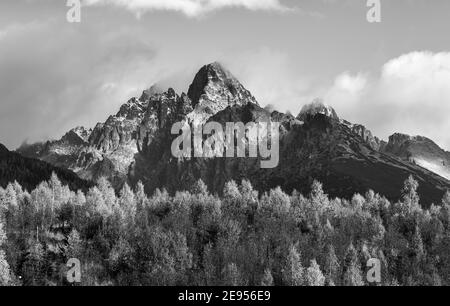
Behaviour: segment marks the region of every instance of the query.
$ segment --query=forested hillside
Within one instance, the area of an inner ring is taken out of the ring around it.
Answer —
[[[402,200],[397,203],[391,203],[381,196],[370,191],[363,195],[357,194],[350,200],[328,198],[319,182],[314,182],[311,193],[305,196],[296,192],[288,195],[279,188],[258,195],[248,181],[227,183],[221,198],[210,194],[202,181],[198,181],[190,191],[179,192],[172,196],[163,190],[158,190],[149,198],[140,183],[133,192],[126,184],[118,196],[106,179],[102,179],[86,193],[69,191],[54,174],[49,181],[42,183],[29,193],[16,183],[0,189],[0,284],[23,285],[68,285],[66,277],[66,264],[69,258],[78,258],[82,264],[81,285],[336,285],[367,285],[367,261],[371,258],[378,258],[382,264],[381,285],[450,285],[450,193],[446,194],[443,200],[427,210],[421,208],[417,193],[418,183],[411,177],[405,182]]]
[[[31,190],[33,189],[44,180],[49,180],[53,172],[57,174],[61,181],[69,185],[69,187],[73,190],[81,189],[86,190],[94,184],[79,178],[76,174],[69,170],[56,167],[43,161],[37,159],[24,157],[17,153],[11,152],[0,143],[0,187],[6,187],[9,182],[14,181],[18,181],[24,189]]]

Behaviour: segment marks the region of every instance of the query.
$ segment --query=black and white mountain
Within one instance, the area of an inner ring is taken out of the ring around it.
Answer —
[[[149,193],[158,188],[165,188],[172,192],[189,188],[200,177],[213,192],[221,193],[226,181],[233,179],[238,181],[247,177],[260,192],[279,185],[288,192],[295,190],[307,192],[314,179],[320,180],[330,195],[349,198],[356,193],[364,193],[371,189],[391,199],[398,199],[405,179],[412,174],[420,183],[419,192],[425,205],[440,202],[445,190],[450,188],[449,154],[426,138],[393,135],[387,143],[377,138],[364,126],[351,123],[339,117],[335,110],[319,100],[303,107],[298,116],[263,109],[249,91],[228,71],[218,63],[212,63],[201,68],[186,93],[177,94],[172,88],[164,91],[156,86],[144,91],[140,98],[132,98],[121,107],[117,114],[111,116],[103,123],[98,123],[92,130],[81,127],[71,130],[59,140],[23,146],[17,150],[21,155],[40,159],[56,166],[72,170],[84,179],[95,180],[105,175],[117,189],[126,182],[133,184],[141,180]],[[196,125],[212,120],[218,122],[246,122],[272,121],[281,123],[280,160],[278,167],[271,169],[261,169],[258,158],[187,158],[182,160],[174,158],[171,153],[171,143],[176,136],[170,134],[172,124],[183,120]]]

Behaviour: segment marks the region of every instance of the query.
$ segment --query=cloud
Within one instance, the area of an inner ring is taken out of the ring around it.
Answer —
[[[14,23],[9,25],[3,29],[0,29],[0,40],[12,35],[13,35],[16,33],[20,33],[20,32],[28,29],[38,24],[35,22],[29,22],[31,23],[22,24]]]
[[[378,136],[385,139],[396,132],[427,136],[445,148],[450,150],[450,119],[450,52],[411,52],[389,60],[376,71],[349,71],[337,74],[335,78],[327,78],[303,73],[304,63],[310,59],[298,56],[291,58],[283,45],[276,50],[266,47],[252,49],[254,44],[240,48],[225,48],[217,43],[191,44],[170,39],[163,35],[161,39],[148,38],[148,29],[139,22],[111,26],[111,22],[68,24],[62,15],[53,19],[40,19],[27,23],[11,23],[0,28],[0,69],[1,73],[0,92],[0,142],[5,143],[11,148],[18,146],[25,139],[32,141],[58,137],[71,128],[78,125],[92,126],[116,111],[121,104],[155,82],[162,81],[165,86],[174,86],[178,91],[185,90],[193,75],[201,65],[216,60],[221,60],[256,97],[262,106],[271,104],[281,111],[289,110],[296,115],[303,105],[318,97],[323,97],[325,101],[333,106],[341,117],[353,122],[364,124]]]
[[[336,110],[340,116],[348,120],[355,120],[360,123],[361,117],[360,119],[361,112],[359,111],[362,106],[363,102],[361,101],[370,90],[372,85],[369,80],[369,75],[365,73],[361,73],[353,74],[349,72],[344,72],[336,77],[331,87],[324,90],[323,88],[318,92],[318,96],[323,97],[326,103],[332,105]]]
[[[285,11],[289,9],[282,5],[279,0],[169,0],[84,0],[82,5],[91,6],[100,6],[110,5],[124,8],[131,11],[139,16],[146,12],[158,10],[174,11],[182,13],[189,17],[197,17],[213,11],[228,8],[242,8],[254,11],[256,10],[273,11]]]
[[[342,91],[347,93],[351,95],[356,95],[362,92],[365,88],[367,84],[367,77],[360,73],[356,75],[352,75],[349,73],[347,71],[336,78],[334,86],[336,90]]]
[[[237,55],[229,56],[223,61],[229,68],[255,96],[262,106],[270,104],[280,111],[290,110],[293,114],[297,114],[302,106],[318,98],[322,98],[336,110],[339,116],[352,122],[366,125],[375,135],[384,139],[396,132],[429,137],[445,149],[450,150],[450,86],[450,52],[435,53],[425,51],[408,53],[389,60],[376,71],[342,72],[330,81],[322,78],[316,79],[303,75],[298,68],[293,68],[292,61],[286,53],[265,48]]]
[[[68,130],[78,125],[94,126],[96,122],[105,120],[107,116],[118,109],[119,105],[151,84],[159,76],[165,75],[161,65],[155,65],[154,61],[157,55],[157,50],[136,32],[126,28],[112,31],[105,26],[74,27],[63,21],[49,20],[49,21],[25,23],[4,28],[0,46],[1,95],[0,110],[0,142],[13,149],[26,140],[33,141],[59,137]],[[152,67],[152,72],[147,68]]]
[[[285,52],[264,47],[238,54],[228,54],[221,60],[225,65],[243,84],[257,99],[261,106],[271,105],[277,110],[283,112],[289,110],[297,115],[303,105],[315,97],[311,90],[313,86],[310,79],[306,76],[299,74],[293,65],[290,58]]]
[[[386,139],[391,133],[398,132],[429,137],[445,148],[450,150],[450,137],[448,133],[450,126],[450,52],[435,53],[424,51],[407,53],[389,61],[382,66],[378,76],[371,77],[367,74],[359,74],[353,75],[346,73],[337,77],[333,85],[326,94],[326,101],[335,107],[340,116],[352,121],[365,124],[376,134]]]

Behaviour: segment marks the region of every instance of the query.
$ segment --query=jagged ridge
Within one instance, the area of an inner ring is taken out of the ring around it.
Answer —
[[[148,192],[164,187],[171,191],[189,188],[198,178],[202,178],[213,191],[220,193],[226,180],[248,178],[260,190],[281,186],[288,191],[295,189],[306,192],[314,179],[322,180],[331,196],[350,197],[356,192],[362,193],[371,188],[393,199],[398,199],[403,182],[411,172],[422,184],[420,190],[426,204],[439,201],[445,189],[450,187],[448,181],[389,151],[390,146],[372,135],[364,126],[350,123],[338,117],[334,109],[318,99],[309,105],[304,106],[297,117],[261,108],[250,92],[230,73],[218,63],[213,63],[200,68],[187,92],[179,95],[171,88],[164,92],[156,86],[144,91],[139,99],[133,98],[123,105],[115,116],[111,116],[103,123],[99,123],[92,131],[80,128],[70,131],[61,140],[20,148],[19,152],[39,158],[75,171],[82,177],[96,180],[100,176],[107,176],[117,189],[125,182],[134,184],[139,180],[143,181]],[[209,120],[221,122],[277,121],[281,123],[280,164],[276,169],[260,170],[258,158],[174,159],[169,148],[175,136],[170,134],[172,123],[183,120],[195,124],[202,124]]]

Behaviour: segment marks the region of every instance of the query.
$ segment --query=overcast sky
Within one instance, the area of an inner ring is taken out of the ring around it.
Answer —
[[[66,22],[66,0],[1,0],[0,5],[0,141],[13,150],[23,142],[58,138],[70,128],[80,125],[91,127],[116,112],[121,104],[157,81],[184,92],[201,65],[217,60],[223,62],[257,98],[261,105],[273,104],[276,109],[297,114],[303,105],[320,96],[335,109],[339,116],[353,122],[364,124],[383,139],[396,132],[428,136],[450,151],[450,0],[382,0],[382,23],[370,24],[366,19],[366,0],[85,0],[80,24]]]

